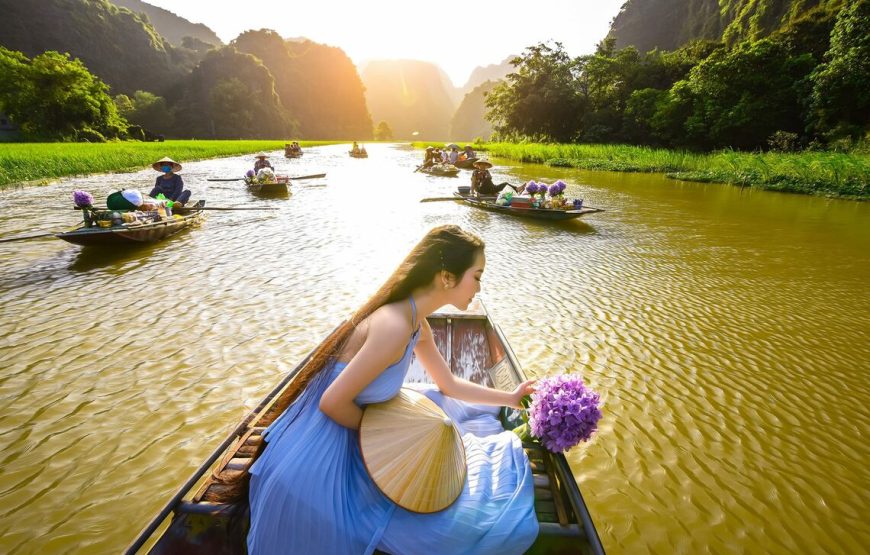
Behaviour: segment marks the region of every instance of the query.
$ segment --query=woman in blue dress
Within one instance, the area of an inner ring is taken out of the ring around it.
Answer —
[[[441,226],[430,231],[371,299],[321,345],[275,405],[276,418],[264,433],[266,446],[250,469],[251,526],[247,538],[249,554],[369,554],[377,550],[395,555],[439,553],[453,554],[522,553],[532,545],[538,533],[531,469],[518,437],[502,429],[491,416],[502,406],[519,407],[521,398],[533,391],[533,380],[525,382],[509,393],[481,386],[454,376],[438,350],[425,317],[447,303],[464,310],[479,291],[485,264],[483,241],[457,226]],[[359,449],[358,432],[365,404],[387,401],[398,393],[414,353],[436,385],[424,392],[444,410],[459,427],[466,450],[467,478],[459,498],[444,511],[427,514],[414,513],[397,506],[380,492],[365,470]]]

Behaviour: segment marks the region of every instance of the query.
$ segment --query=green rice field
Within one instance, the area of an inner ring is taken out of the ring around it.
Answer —
[[[20,183],[46,182],[59,177],[118,171],[128,171],[150,166],[154,161],[167,156],[181,163],[197,160],[265,151],[283,150],[286,141],[266,140],[168,140],[164,142],[57,143],[0,143],[0,187]],[[334,141],[299,141],[302,147],[336,143]]]

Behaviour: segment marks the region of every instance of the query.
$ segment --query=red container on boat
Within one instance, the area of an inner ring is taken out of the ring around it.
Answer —
[[[531,199],[527,197],[513,197],[511,201],[510,206],[518,208],[529,208],[531,205]]]

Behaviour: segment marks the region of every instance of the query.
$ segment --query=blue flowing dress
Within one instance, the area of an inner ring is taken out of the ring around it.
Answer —
[[[467,479],[459,498],[446,510],[429,514],[411,513],[394,504],[379,491],[365,469],[359,449],[358,432],[341,426],[319,410],[319,400],[327,387],[347,365],[338,361],[318,374],[306,389],[264,433],[267,446],[251,469],[250,493],[251,525],[247,539],[249,554],[372,554],[375,549],[396,555],[440,553],[451,554],[524,553],[537,538],[538,524],[534,509],[534,492],[530,465],[517,435],[504,430],[497,419],[498,408],[465,403],[445,396],[432,386],[415,387],[438,404],[460,429],[466,451]],[[420,331],[417,326],[401,359],[387,368],[354,399],[359,406],[385,401],[396,395],[403,384]],[[412,315],[416,321],[416,308],[411,298]]]

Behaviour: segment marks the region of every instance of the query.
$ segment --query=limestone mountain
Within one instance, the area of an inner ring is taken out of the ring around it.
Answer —
[[[18,0],[0,0],[0,11],[3,15],[3,23],[0,27],[0,45],[32,57],[51,50],[67,53],[83,62],[89,71],[111,86],[113,94],[145,90],[161,93],[175,80],[189,71],[196,62],[185,49],[174,49],[153,27],[128,9],[119,7],[105,0],[41,0],[37,2],[22,2]]]
[[[509,62],[517,56],[511,55],[498,64],[492,64],[485,66],[479,66],[474,69],[466,83],[461,89],[465,95],[466,94],[488,81],[498,81],[504,78],[505,76],[514,71],[514,66]]]
[[[369,140],[372,136],[372,120],[367,109],[363,86],[355,66],[343,50],[304,39],[285,40],[273,30],[262,29],[243,33],[231,43],[239,50],[252,55],[259,59],[274,77],[276,90],[284,107],[299,123],[302,136],[308,138]]]
[[[717,40],[732,44],[745,39],[759,39],[787,27],[811,12],[819,12],[826,17],[833,17],[848,0],[627,0],[612,23],[609,36],[615,39],[615,47],[635,46],[639,51],[644,52],[657,48],[661,50],[674,50],[695,39]]]
[[[373,121],[386,121],[393,131],[394,137],[399,140],[443,140],[448,136],[450,123],[454,110],[453,92],[447,89],[444,72],[433,63],[413,60],[379,60],[368,62],[360,73],[366,89],[366,97]]]
[[[139,0],[111,0],[112,3],[118,6],[127,8],[134,13],[146,15],[148,20],[157,31],[173,45],[184,45],[184,38],[188,37],[209,45],[218,46],[223,44],[219,37],[208,27],[201,23],[194,23],[172,12]]]
[[[450,139],[456,141],[471,141],[479,137],[487,140],[493,131],[492,124],[483,117],[486,111],[485,100],[485,95],[497,85],[499,81],[485,81],[484,83],[476,87],[466,95],[452,118],[449,135]]]

